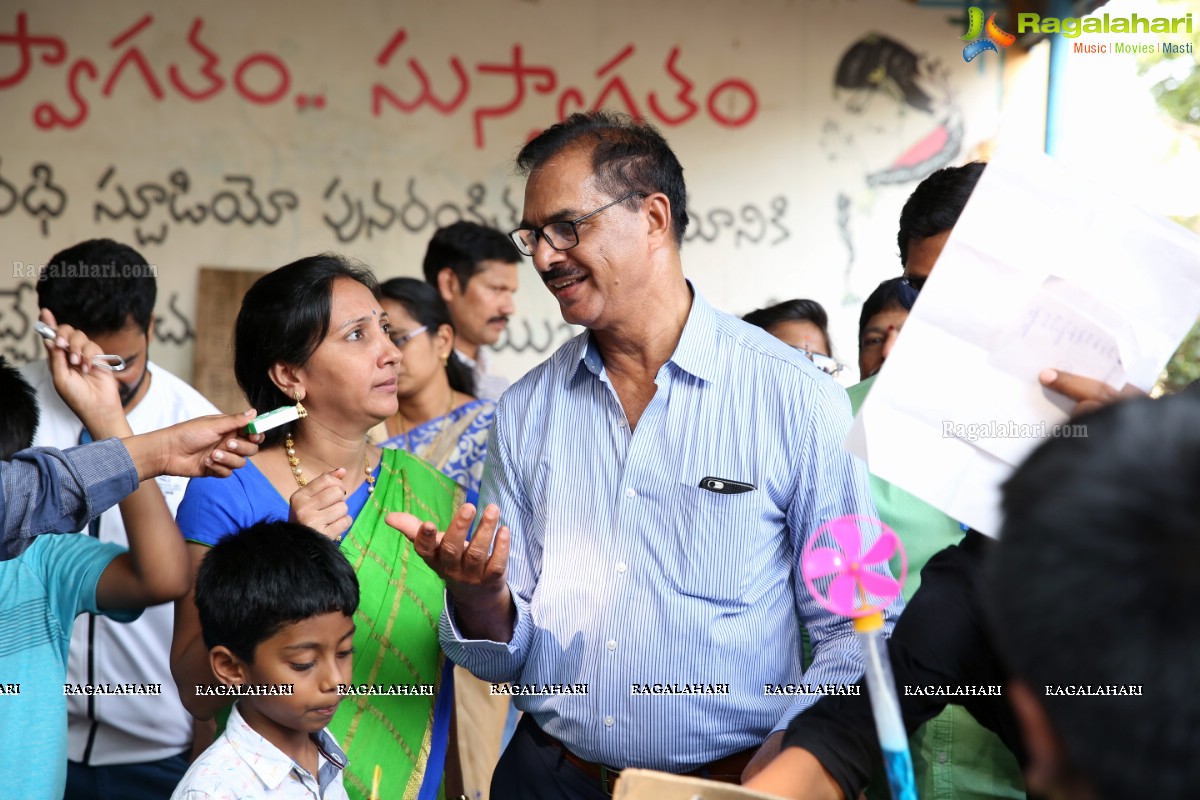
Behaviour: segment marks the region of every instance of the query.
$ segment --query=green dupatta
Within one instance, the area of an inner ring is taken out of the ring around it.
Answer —
[[[465,497],[465,490],[428,463],[400,450],[384,449],[376,487],[341,544],[358,577],[361,601],[355,615],[353,681],[357,686],[430,685],[441,691],[444,659],[438,640],[438,623],[444,604],[444,583],[422,560],[406,537],[383,522],[387,512],[406,511],[444,530]],[[435,697],[426,695],[352,695],[345,698],[328,726],[350,760],[343,777],[349,797],[368,799],[375,764],[382,766],[381,797],[407,800],[430,796],[430,787],[420,792],[429,764],[435,764],[439,774],[428,777],[441,783],[446,745],[433,731],[446,728],[441,709],[435,721]]]

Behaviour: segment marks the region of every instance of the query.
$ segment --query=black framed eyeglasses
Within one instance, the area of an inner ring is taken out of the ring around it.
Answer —
[[[512,230],[509,235],[520,252],[526,256],[533,256],[538,240],[544,240],[554,249],[561,252],[571,249],[579,244],[578,224],[598,214],[635,196],[647,197],[647,193],[636,190],[573,220],[553,222],[537,227],[525,227]]]

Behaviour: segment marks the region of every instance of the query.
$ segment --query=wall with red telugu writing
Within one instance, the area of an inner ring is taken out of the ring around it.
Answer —
[[[521,216],[522,182],[513,176],[511,158],[530,134],[576,110],[607,106],[644,117],[662,128],[685,166],[692,222],[683,250],[686,271],[713,304],[735,313],[794,296],[814,297],[830,309],[836,355],[853,363],[858,307],[877,282],[900,272],[894,241],[899,207],[918,179],[939,166],[966,161],[995,133],[1000,91],[1000,56],[963,63],[957,12],[902,2],[811,0],[613,0],[606,2],[463,0],[456,2],[212,2],[201,5],[124,0],[95,4],[43,0],[6,4],[0,15],[0,252],[0,352],[21,363],[41,353],[33,337],[36,267],[61,248],[102,235],[134,245],[157,267],[160,291],[154,360],[187,378],[191,372],[197,274],[200,266],[270,269],[304,255],[331,249],[365,261],[382,277],[418,274],[425,244],[437,227],[464,218],[509,230]],[[497,365],[514,377],[572,334],[527,264],[516,317],[498,346]]]

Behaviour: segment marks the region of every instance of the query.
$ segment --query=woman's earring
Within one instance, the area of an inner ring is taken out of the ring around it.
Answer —
[[[450,353],[448,353],[442,356],[442,360],[443,366],[448,366],[448,362],[450,357]]]
[[[305,418],[308,414],[301,401],[300,391],[294,390],[295,407],[299,418]]]

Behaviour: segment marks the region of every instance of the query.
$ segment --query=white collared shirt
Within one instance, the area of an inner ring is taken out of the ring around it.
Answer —
[[[312,736],[320,753],[320,765],[317,777],[296,763],[247,724],[235,703],[223,733],[191,766],[172,794],[171,800],[263,800],[267,798],[286,800],[349,800],[341,778],[348,759],[326,728]]]
[[[475,397],[481,399],[498,400],[502,393],[510,386],[510,382],[502,376],[488,372],[488,359],[484,347],[480,346],[477,351],[477,359],[472,359],[456,348],[455,351],[460,360],[473,371],[476,386]]]

